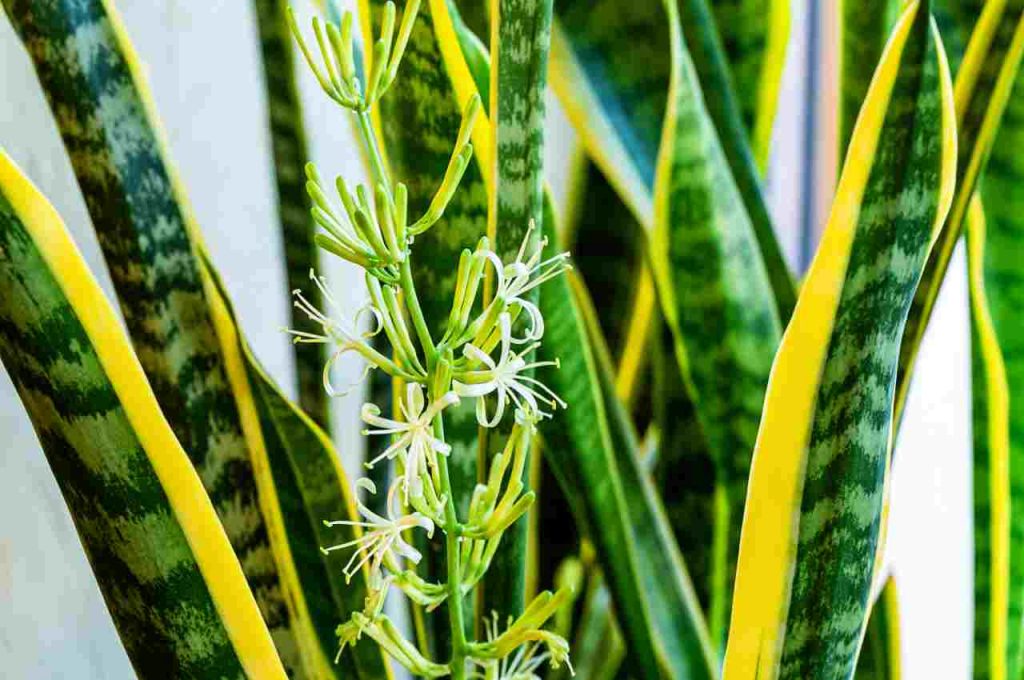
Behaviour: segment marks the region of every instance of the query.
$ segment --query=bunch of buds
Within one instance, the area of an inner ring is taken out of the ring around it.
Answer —
[[[531,509],[535,497],[523,481],[538,422],[567,404],[533,375],[536,368],[557,367],[557,362],[532,360],[544,336],[544,318],[532,295],[538,286],[570,269],[568,253],[545,257],[546,240],[538,238],[532,222],[513,262],[503,263],[486,237],[460,254],[451,310],[441,336],[435,341],[421,309],[411,272],[414,239],[439,223],[474,155],[469,139],[481,106],[478,96],[468,100],[444,177],[423,216],[410,221],[407,186],[389,177],[369,111],[392,86],[412,32],[420,0],[409,0],[397,29],[395,4],[388,2],[362,79],[356,74],[351,13],[346,13],[339,26],[312,21],[319,61],[304,40],[291,13],[289,22],[306,60],[327,96],[355,115],[372,175],[372,189],[357,185],[353,190],[339,177],[330,191],[314,165],[307,166],[307,191],[312,202],[312,216],[322,231],[315,240],[324,250],[362,268],[369,301],[348,319],[319,276],[310,274],[326,301],[327,309],[317,309],[297,290],[296,303],[321,330],[317,332],[290,330],[296,342],[322,343],[333,349],[324,369],[324,387],[333,396],[332,368],[346,353],[358,355],[370,369],[385,371],[403,391],[397,414],[387,418],[376,404],[363,405],[364,434],[390,437],[389,443],[367,466],[389,463],[397,469],[383,511],[376,512],[360,498],[357,505],[361,520],[326,521],[327,526],[346,526],[355,531],[356,539],[321,549],[325,552],[352,551],[342,575],[348,580],[365,573],[369,588],[364,608],[337,628],[342,650],[366,634],[416,676],[529,680],[542,663],[568,664],[568,643],[545,626],[567,599],[568,591],[542,593],[502,630],[496,616],[487,620],[485,641],[465,640],[461,603],[486,574],[504,533]],[[502,452],[494,457],[473,491],[466,518],[457,516],[446,460],[452,449],[443,436],[445,412],[465,400],[473,400],[480,427],[497,428],[511,410],[514,421]],[[383,611],[387,594],[394,589],[430,612],[447,601],[454,643],[450,659],[432,661],[406,639]],[[433,582],[415,571],[421,557],[409,535],[418,530],[431,539],[439,528],[444,537],[448,580]],[[375,485],[366,478],[356,484],[363,494],[377,494]],[[390,357],[373,346],[380,335],[391,347]],[[483,300],[486,277],[493,278],[493,295]]]

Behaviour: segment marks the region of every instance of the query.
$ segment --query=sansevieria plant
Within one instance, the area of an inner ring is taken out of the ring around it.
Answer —
[[[967,241],[972,345],[974,476],[974,678],[1024,678],[1024,410],[1015,395],[1024,394],[1024,85],[1016,83],[1024,46],[1024,0],[870,0],[836,3],[836,145],[840,167],[828,218],[809,269],[795,274],[781,252],[763,189],[789,36],[789,0],[360,0],[355,13],[323,2],[310,26],[279,0],[255,0],[288,278],[291,298],[297,401],[276,386],[247,343],[167,153],[140,65],[111,0],[1,0],[5,13],[32,59],[96,229],[124,321],[102,294],[56,211],[0,146],[0,356],[35,427],[133,667],[144,678],[356,678],[751,680],[901,677],[899,591],[884,562],[893,453],[918,351],[957,243]],[[369,182],[326,176],[309,161],[295,69],[308,69],[325,95],[309,102],[350,120]],[[557,202],[544,182],[545,94],[556,92],[580,141],[565,201]],[[330,396],[364,389],[365,478],[349,480],[328,429]],[[365,302],[347,309],[321,272],[325,258],[340,258],[361,272]],[[363,381],[342,385],[339,363],[359,364]]]

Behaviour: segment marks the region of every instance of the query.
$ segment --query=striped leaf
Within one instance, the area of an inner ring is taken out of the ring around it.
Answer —
[[[241,677],[286,678],[285,672],[243,572],[197,474],[161,412],[153,392],[115,314],[85,264],[55,210],[4,153],[0,151],[0,355],[29,414],[68,506],[108,607],[136,672],[143,678]]]
[[[969,289],[971,308],[972,372],[972,402],[974,465],[973,503],[975,516],[974,558],[974,642],[973,677],[1006,679],[1019,676],[1009,672],[1011,667],[1019,670],[1019,659],[1010,653],[1010,637],[1016,651],[1020,644],[1020,582],[1011,582],[1011,568],[1021,569],[1020,558],[1012,555],[1014,507],[1021,502],[1019,481],[1014,485],[1010,443],[1010,394],[1008,386],[1008,373],[987,295],[986,256],[993,252],[986,248],[986,223],[980,199],[976,197],[972,203],[967,221]],[[1015,277],[1020,266],[1016,265],[1008,271]],[[1004,335],[1013,336],[1012,331],[1004,326]]]
[[[856,126],[830,219],[774,364],[752,466],[725,664],[725,678],[848,678],[852,673],[865,628],[876,561],[891,452],[894,393],[899,344],[914,291],[952,201],[956,154],[955,118],[951,77],[927,3],[910,2],[897,23],[874,78]]]
[[[891,576],[886,581],[880,597],[873,603],[862,646],[857,662],[854,680],[901,680],[900,623],[898,592],[895,579]]]
[[[92,0],[85,2],[4,0],[4,8],[29,52],[63,138],[103,249],[132,341],[162,409],[200,475],[241,562],[288,670],[301,668],[289,610],[264,521],[238,409],[224,369],[196,264],[193,260],[172,178],[164,170],[157,134],[146,115],[146,104],[136,91],[136,67],[118,18],[103,1]],[[155,229],[163,221],[169,228]]]
[[[856,119],[868,90],[875,69],[881,57],[888,36],[899,14],[901,0],[841,0],[838,8],[840,40],[839,47],[839,94],[837,107],[839,156],[840,165],[845,156]]]
[[[1019,70],[984,173],[967,216],[969,286],[972,316],[972,352],[974,467],[975,551],[974,678],[1019,678],[1023,669],[1021,657],[1024,616],[1024,592],[1018,584],[1024,583],[1024,533],[1020,525],[1024,515],[1024,475],[1016,461],[1024,441],[1024,431],[1020,431],[1021,406],[1011,396],[1024,387],[1024,371],[1017,367],[1024,355],[1024,346],[1017,338],[1019,302],[1021,298],[1019,259],[1024,224],[1016,212],[1020,203],[1018,186],[1024,174],[1016,155],[1024,140],[1024,99],[1021,81],[1024,76]],[[942,2],[937,17],[945,17],[944,34],[947,44],[962,47],[982,12],[980,0],[960,3]],[[984,210],[977,197],[985,197]]]
[[[542,378],[572,406],[553,420],[545,422],[541,433],[545,440],[544,453],[571,503],[578,524],[584,527],[596,546],[626,643],[632,672],[642,678],[713,678],[717,676],[705,625],[682,560],[646,471],[641,467],[636,439],[625,411],[615,395],[610,362],[599,335],[597,321],[579,279],[574,275],[547,283],[540,298],[547,332],[540,352],[545,359],[561,358],[561,370],[551,371]]]
[[[753,155],[762,174],[766,169],[772,132],[779,96],[780,83],[789,36],[790,20],[789,0],[712,0],[711,5],[722,44],[728,59],[734,87],[744,125],[750,136]]]
[[[789,319],[796,297],[795,286],[778,242],[762,191],[759,172],[747,138],[747,133],[733,89],[726,55],[721,47],[708,0],[677,0],[665,3],[671,14],[678,10],[684,37],[679,42],[680,48],[670,45],[670,55],[678,48],[691,60],[696,72],[692,87],[694,98],[703,95],[705,114],[714,125],[703,134],[710,140],[715,135],[727,161],[741,201],[749,217],[776,302],[779,317],[784,321]],[[781,70],[781,61],[776,61],[773,85],[770,81],[767,86],[777,88]],[[781,53],[787,38],[784,31],[776,40],[781,45],[775,49]],[[654,208],[656,222],[658,206]],[[771,109],[773,101],[765,104]]]
[[[751,154],[739,108],[731,88],[729,68],[706,0],[688,0],[670,5],[658,0],[641,0],[627,3],[605,0],[596,3],[571,0],[559,4],[552,45],[552,83],[587,150],[640,221],[649,230],[653,229],[655,214],[653,193],[658,150],[672,68],[666,7],[678,5],[700,78],[697,93],[708,101],[706,111],[713,123],[709,130],[718,137],[756,232],[782,317],[787,318],[795,297],[793,284],[779,249],[761,192],[759,176]]]
[[[1019,212],[1024,168],[1018,156],[1024,140],[1024,72],[1018,71],[1011,97],[1003,117],[979,191],[985,202],[984,214],[976,207],[968,225],[970,267],[973,318],[974,396],[976,551],[975,678],[1019,678],[1024,670],[1024,589],[1024,529],[1024,468],[1019,463],[1024,441],[1024,402],[1013,398],[1024,389],[1024,344],[1020,335],[1019,312],[1024,288],[1019,259],[1024,238],[1024,223]],[[999,389],[1004,381],[1010,402],[1005,404]],[[1005,378],[1000,376],[1000,354]]]
[[[254,0],[268,112],[268,118],[278,201],[278,215],[284,247],[288,291],[303,289],[314,306],[322,309],[323,301],[318,289],[309,290],[309,271],[319,269],[319,250],[314,240],[315,230],[306,194],[304,169],[308,154],[301,104],[295,78],[295,49],[286,20],[287,3],[280,0]],[[327,396],[322,384],[322,368],[327,358],[322,345],[302,343],[294,345],[298,400],[301,407],[322,428],[329,431],[330,417]],[[307,321],[305,314],[291,306],[291,324],[294,329]]]
[[[757,240],[709,116],[703,107],[696,73],[686,51],[675,3],[669,3],[673,73],[655,191],[656,215],[650,255],[662,311],[672,335],[676,359],[694,403],[696,418],[708,448],[715,475],[715,503],[713,544],[720,545],[710,566],[709,628],[715,645],[723,643],[739,537],[739,532],[750,462],[772,359],[782,333],[769,278],[758,249]]]
[[[986,164],[1024,52],[1024,0],[988,0],[978,18],[956,78],[955,94],[958,140],[957,185],[952,207],[936,244],[929,257],[927,266],[913,303],[902,342],[895,412],[901,414],[908,390],[917,353],[955,247],[962,231],[969,204]]]
[[[552,15],[552,0],[492,0],[490,9],[491,27],[490,45],[491,53],[489,120],[492,146],[489,196],[488,237],[503,262],[513,261],[525,239],[527,251],[532,251],[539,243],[539,230],[529,231],[529,224],[542,225],[545,93]],[[529,521],[524,518],[512,525],[505,533],[478,595],[478,613],[483,617],[495,611],[499,617],[519,616],[525,604],[528,531]],[[504,449],[511,426],[510,421],[498,432],[480,428],[481,449],[486,453],[488,461]],[[530,295],[535,303],[539,291],[535,289]]]
[[[67,147],[109,267],[133,343],[166,416],[188,452],[234,546],[289,673],[303,677],[379,677],[386,672],[380,650],[368,640],[344,656],[341,666],[330,666],[337,644],[332,628],[362,606],[359,588],[347,589],[345,603],[326,597],[342,574],[328,572],[323,563],[310,565],[292,544],[304,538],[286,534],[295,526],[339,518],[314,516],[303,489],[281,486],[267,473],[267,441],[278,424],[260,416],[246,386],[233,338],[238,335],[212,280],[198,258],[202,240],[188,212],[184,195],[163,149],[141,68],[117,15],[107,0],[47,0],[26,6],[19,0],[5,0],[5,6],[33,59]],[[321,448],[304,453],[319,456],[323,475],[335,470],[329,452]],[[336,604],[330,623],[314,614],[323,602]],[[341,486],[335,484],[336,508],[349,511]]]
[[[383,678],[391,677],[379,647],[367,639],[345,654],[336,670],[330,667],[337,625],[348,619],[352,612],[362,610],[367,593],[363,577],[347,584],[341,573],[352,552],[335,550],[326,555],[319,548],[349,542],[361,536],[361,530],[350,527],[325,527],[324,520],[357,517],[348,479],[328,437],[303,411],[287,399],[268,375],[241,334],[226,291],[209,258],[200,245],[201,271],[208,288],[208,297],[231,385],[241,408],[246,436],[268,527],[294,613],[293,619],[302,639],[315,640],[319,644],[302,649],[304,666],[311,677],[333,677]]]

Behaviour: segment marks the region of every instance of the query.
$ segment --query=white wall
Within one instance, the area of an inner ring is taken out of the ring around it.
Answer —
[[[254,24],[247,2],[168,0],[119,0],[119,6],[143,62],[149,65],[151,86],[200,224],[240,314],[243,328],[273,375],[290,389],[292,372],[289,349],[278,329],[287,322],[285,285],[274,213],[274,196]],[[970,623],[969,433],[966,298],[962,260],[957,260],[931,332],[926,339],[897,454],[889,556],[902,587],[907,678],[967,677]],[[0,366],[0,675],[14,678],[120,678],[132,676],[58,490],[9,379]],[[112,292],[84,205],[28,60],[5,19],[0,21],[0,143],[54,202],[108,293]],[[785,75],[771,180],[771,203],[787,252],[796,257],[799,212],[802,114],[805,46],[796,43]],[[315,158],[326,173],[361,173],[345,117],[323,101],[305,75],[303,81]],[[343,456],[351,468],[362,450],[355,425],[358,393],[336,405]],[[352,271],[340,265],[329,271],[340,299],[353,303],[361,298]],[[557,114],[549,158],[564,162],[573,137]],[[801,28],[807,0],[794,0],[794,33]]]

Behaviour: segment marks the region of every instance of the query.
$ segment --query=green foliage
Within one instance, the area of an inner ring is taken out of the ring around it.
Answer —
[[[1017,340],[1024,252],[1022,195],[1024,0],[839,2],[836,144],[843,167],[831,218],[812,266],[798,289],[780,250],[763,189],[789,31],[786,0],[402,0],[361,0],[357,16],[328,1],[308,32],[280,0],[255,1],[289,289],[298,290],[292,317],[300,404],[285,399],[247,343],[170,164],[137,60],[110,0],[1,0],[4,10],[31,57],[99,236],[128,332],[125,337],[53,210],[10,161],[0,154],[0,355],[34,424],[132,663],[141,677],[389,678],[391,659],[418,677],[495,680],[565,680],[574,660],[579,678],[898,679],[900,630],[895,582],[880,583],[892,451],[920,345],[960,234],[968,234],[973,370],[975,576],[974,677],[1017,679],[1024,637],[1024,476],[1020,468],[1024,343]],[[307,159],[306,136],[293,67],[303,60],[338,114],[352,116],[370,180],[368,187],[324,177]],[[370,477],[350,485],[326,431],[335,363],[353,355],[375,372],[361,417],[368,427]],[[543,183],[548,79],[580,137],[566,221]],[[370,302],[359,310],[341,309],[315,269],[323,252],[361,268]],[[388,595],[403,595],[411,630],[392,620]],[[531,488],[545,468],[558,484]]]

